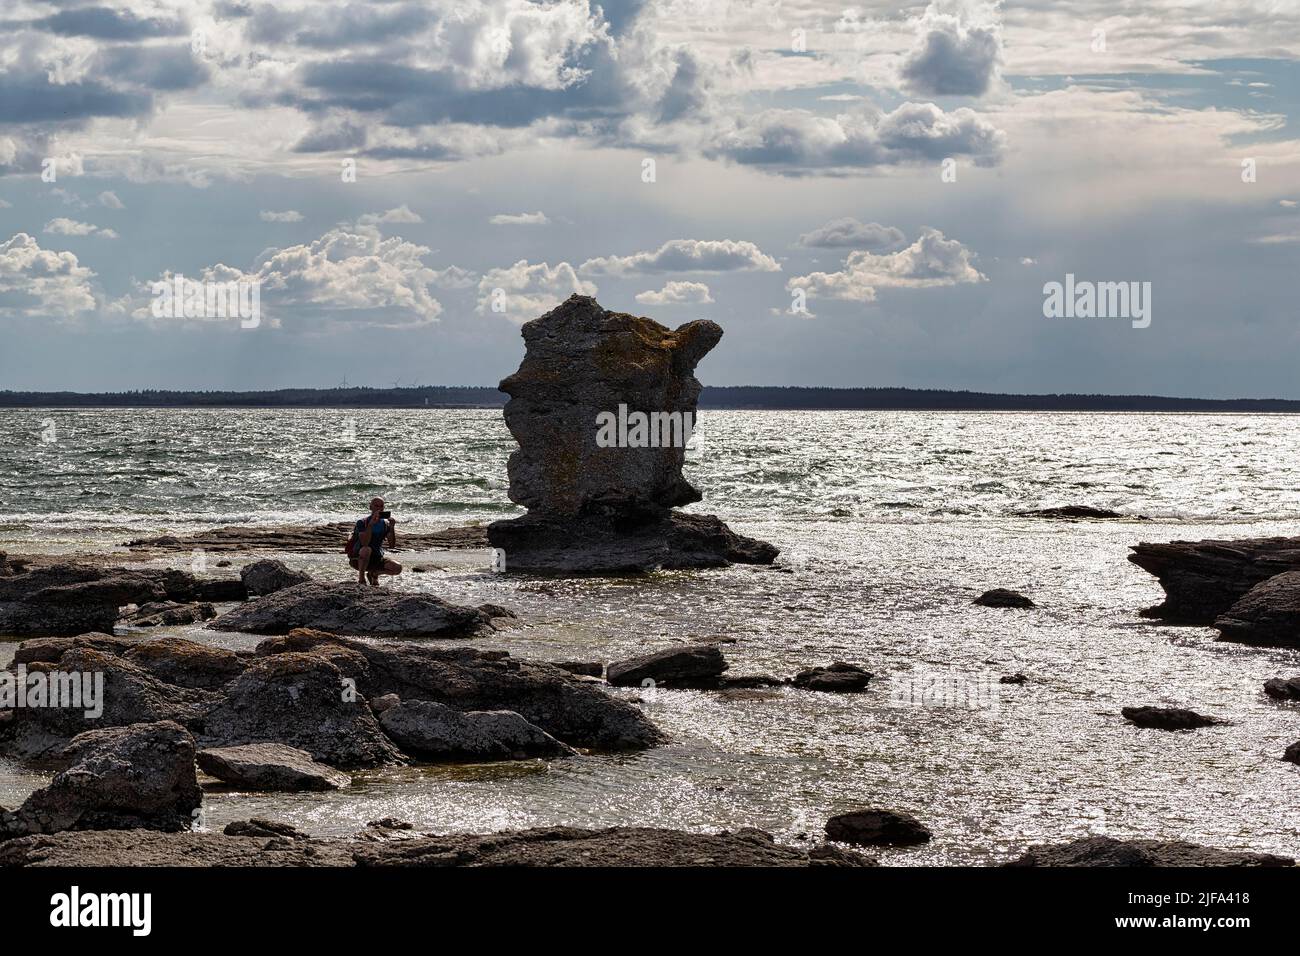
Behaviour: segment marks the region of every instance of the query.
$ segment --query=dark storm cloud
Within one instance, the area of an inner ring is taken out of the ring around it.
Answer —
[[[920,45],[903,64],[901,71],[904,88],[914,94],[928,96],[956,95],[979,96],[987,92],[996,76],[1001,60],[1001,40],[995,27],[963,27],[956,18],[941,18],[933,22],[922,38]]]

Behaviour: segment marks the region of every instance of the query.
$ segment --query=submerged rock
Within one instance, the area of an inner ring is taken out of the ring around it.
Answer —
[[[240,577],[250,598],[270,594],[283,589],[312,580],[310,575],[305,572],[292,570],[287,567],[283,561],[272,559],[262,559],[243,567],[240,572]]]
[[[412,700],[387,708],[380,715],[380,723],[386,733],[407,753],[425,760],[493,761],[500,760],[518,760],[536,757],[548,759],[570,755],[573,750],[511,710],[461,712],[443,704],[425,700]]]
[[[499,386],[511,397],[504,410],[506,423],[520,447],[509,458],[510,499],[530,510],[523,518],[493,522],[487,529],[491,545],[506,552],[506,569],[596,573],[721,566],[734,562],[770,564],[778,552],[773,546],[737,535],[716,517],[675,513],[674,508],[701,500],[701,494],[682,476],[686,441],[693,429],[700,386],[693,368],[720,340],[723,329],[708,320],[694,321],[673,331],[647,318],[606,311],[593,298],[575,295],[556,308],[522,327],[527,351],[519,369]],[[619,437],[597,437],[603,416],[620,417],[624,424]],[[650,429],[628,431],[629,416],[648,419]]]
[[[728,666],[721,649],[711,645],[694,645],[660,651],[607,665],[606,680],[614,686],[641,686],[645,681],[671,688],[710,688],[718,686],[721,676]]]
[[[1274,576],[1254,586],[1213,622],[1224,640],[1264,646],[1300,647],[1300,571],[1289,571]]]
[[[1296,862],[1292,858],[1263,853],[1217,849],[1181,841],[1169,841],[1149,839],[1120,840],[1102,836],[1093,836],[1062,844],[1031,847],[1020,857],[1005,865],[1015,867],[1048,866],[1148,867],[1234,867],[1293,866]]]
[[[931,840],[931,832],[911,815],[896,811],[877,809],[865,809],[831,817],[825,824],[825,831],[829,839],[859,845],[888,846],[903,846],[918,845]]]
[[[172,831],[187,829],[202,800],[195,773],[193,737],[184,728],[170,720],[89,731],[73,738],[63,755],[70,765],[55,776],[49,785],[31,794],[16,811],[0,813],[0,835],[14,836],[74,829],[154,829]]]
[[[1004,608],[1025,609],[1035,608],[1035,604],[1030,598],[1013,590],[998,588],[984,592],[972,602],[982,606]]]
[[[1109,509],[1090,506],[1071,505],[1065,506],[1015,512],[1019,516],[1053,519],[1071,519],[1110,520],[1127,518],[1131,516]]]
[[[816,667],[804,670],[796,674],[792,681],[795,686],[806,690],[840,692],[856,692],[866,689],[870,680],[874,675],[855,665],[843,662],[837,662],[827,667]]]
[[[259,743],[201,750],[196,755],[198,767],[209,775],[229,784],[251,790],[300,792],[337,790],[351,785],[350,777],[314,760],[311,753],[279,743]]]
[[[1300,700],[1300,675],[1288,678],[1272,678],[1266,681],[1263,686],[1264,692],[1270,697],[1280,700]]]
[[[1121,711],[1124,718],[1140,727],[1153,729],[1172,730],[1188,730],[1218,725],[1224,723],[1220,719],[1204,716],[1187,709],[1167,707],[1143,706],[1139,707],[1124,707]]]
[[[1300,764],[1300,740],[1288,746],[1284,753],[1282,759],[1289,762]]]
[[[1235,540],[1207,540],[1199,542],[1141,543],[1133,547],[1127,559],[1157,577],[1167,596],[1162,604],[1143,612],[1147,616],[1179,623],[1211,625],[1256,585],[1281,573],[1300,570],[1300,536]]]
[[[397,592],[351,582],[333,584],[307,581],[249,601],[216,618],[208,626],[217,630],[240,631],[257,634],[285,634],[296,628],[307,628],[345,636],[459,638],[471,636],[490,629],[491,615],[477,608],[455,605],[426,593]]]

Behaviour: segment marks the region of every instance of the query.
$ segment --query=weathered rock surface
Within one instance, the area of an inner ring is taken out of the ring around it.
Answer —
[[[261,656],[304,651],[325,657],[356,682],[363,696],[372,699],[395,693],[402,701],[431,700],[465,711],[511,710],[570,746],[608,750],[642,749],[664,742],[665,736],[633,704],[615,697],[590,682],[543,662],[516,660],[504,651],[483,651],[468,647],[442,648],[422,644],[361,642],[304,629],[263,641],[256,651]]]
[[[1035,604],[1030,598],[1013,590],[998,588],[984,592],[972,602],[982,606],[1004,608],[1024,609],[1035,608]]]
[[[127,548],[164,553],[199,549],[213,552],[246,551],[296,552],[305,553],[341,552],[354,526],[348,521],[307,528],[298,527],[258,528],[243,526],[225,527],[185,536],[164,536],[135,539],[124,543]],[[488,547],[486,527],[468,525],[448,528],[438,531],[413,533],[399,530],[399,543],[404,550],[456,550]]]
[[[1300,740],[1288,746],[1284,753],[1282,759],[1294,763],[1300,764]]]
[[[808,690],[836,692],[857,692],[866,689],[873,675],[856,665],[843,662],[837,662],[827,667],[816,667],[804,670],[796,674],[792,681],[794,686]]]
[[[121,653],[125,659],[143,668],[165,682],[182,687],[217,690],[242,673],[246,666],[245,661],[232,651],[178,638],[163,638],[131,645]]]
[[[719,680],[729,666],[720,647],[708,645],[695,645],[668,649],[607,665],[606,680],[614,686],[641,686],[645,681],[671,688],[710,688],[718,686]]]
[[[1224,640],[1267,646],[1300,647],[1300,571],[1291,571],[1276,575],[1254,586],[1213,622]]]
[[[425,760],[484,761],[517,760],[535,757],[550,759],[573,754],[572,749],[514,712],[505,710],[461,712],[441,703],[413,699],[385,709],[379,719],[384,731],[407,753]]]
[[[308,582],[283,589],[245,603],[218,617],[207,626],[215,629],[262,634],[285,634],[296,628],[310,628],[338,635],[413,638],[461,638],[475,635],[491,627],[491,619],[487,613],[477,608],[454,605],[429,594],[392,591],[351,582],[334,584]]]
[[[1199,542],[1141,543],[1133,547],[1127,559],[1157,577],[1167,596],[1163,604],[1142,612],[1146,615],[1178,623],[1210,625],[1255,586],[1281,573],[1300,570],[1300,536],[1235,540],[1207,540]]]
[[[241,568],[240,577],[250,598],[267,595],[286,588],[312,580],[310,575],[305,572],[292,570],[279,560],[271,559],[262,559]]]
[[[212,604],[204,602],[180,603],[168,601],[148,603],[139,607],[133,612],[120,616],[119,621],[124,625],[141,628],[184,625],[199,623],[214,618],[217,614]]]
[[[134,645],[139,640],[126,638],[118,638],[106,633],[88,632],[76,636],[62,637],[31,638],[20,643],[14,650],[13,664],[30,664],[40,662],[54,663],[59,661],[65,653],[76,648],[86,648],[112,654],[120,654]]]
[[[74,738],[63,753],[70,765],[55,776],[49,785],[31,794],[16,811],[0,813],[0,835],[17,836],[73,829],[126,829],[143,828],[174,831],[190,827],[193,811],[202,803],[195,773],[193,737],[184,728],[170,720],[89,731]]]
[[[346,769],[404,762],[401,754],[382,731],[363,696],[353,694],[340,669],[323,656],[303,653],[282,653],[254,659],[241,674],[223,688],[223,697],[204,717],[200,742],[205,749],[252,743],[282,743],[309,752],[315,760]]]
[[[1180,841],[1167,841],[1148,839],[1120,840],[1108,837],[1094,836],[1062,844],[1031,847],[1023,856],[1005,865],[1015,867],[1041,866],[1156,867],[1221,867],[1295,866],[1295,859],[1270,854],[1218,849]]]
[[[694,321],[673,331],[647,318],[606,311],[593,298],[576,295],[522,328],[527,350],[519,369],[499,385],[511,397],[504,410],[506,424],[520,445],[508,462],[511,500],[530,510],[526,517],[489,524],[489,542],[507,553],[507,569],[597,573],[722,566],[732,562],[771,563],[778,551],[772,546],[736,535],[715,517],[674,513],[673,508],[701,500],[701,495],[682,475],[688,429],[693,426],[700,386],[693,368],[721,339],[722,329],[711,321]],[[598,415],[619,413],[621,405],[625,413],[655,415],[678,426],[675,437],[660,427],[644,447],[603,447],[597,442]]]
[[[715,834],[694,834],[664,829],[621,827],[599,830],[555,827],[492,834],[419,837],[359,846],[354,855],[358,866],[603,866],[626,867],[659,866],[866,866],[875,865],[871,858],[832,847],[818,847],[807,850],[776,844],[769,834],[753,828]]]
[[[281,836],[230,835],[212,832],[163,833],[145,830],[68,832],[45,836],[31,836],[0,843],[0,867],[267,867],[354,866],[351,844],[346,842]]]
[[[1142,706],[1122,708],[1121,712],[1124,718],[1140,727],[1153,729],[1172,730],[1188,730],[1218,725],[1224,722],[1218,719],[1202,715],[1183,708]]]
[[[825,831],[828,838],[836,841],[860,845],[889,846],[909,846],[928,842],[932,837],[930,831],[911,815],[895,811],[879,809],[864,809],[834,816],[825,823]]]
[[[1264,692],[1272,698],[1280,700],[1300,700],[1300,675],[1287,678],[1271,678],[1264,683]]]
[[[351,785],[350,777],[314,760],[309,752],[278,743],[261,743],[229,747],[203,749],[196,754],[197,766],[209,775],[229,784],[250,790],[295,792],[336,790]]]

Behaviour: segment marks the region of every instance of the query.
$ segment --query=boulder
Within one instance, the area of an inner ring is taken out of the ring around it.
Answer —
[[[73,829],[154,829],[174,832],[190,827],[193,812],[202,802],[195,772],[193,739],[187,730],[171,720],[89,731],[74,738],[62,754],[69,766],[55,776],[49,785],[31,794],[16,811],[0,813],[0,832],[11,837]]]
[[[1287,678],[1271,678],[1264,683],[1264,692],[1270,697],[1280,700],[1300,700],[1300,675]]]
[[[1149,867],[1232,867],[1295,866],[1294,859],[1270,854],[1212,848],[1186,842],[1145,839],[1121,840],[1103,836],[1092,836],[1062,844],[1031,847],[1020,857],[1005,865],[1013,867],[1048,866]]]
[[[1030,609],[1036,606],[1032,600],[1026,596],[1015,591],[1001,588],[997,588],[985,592],[974,600],[973,604],[989,607],[1023,609]]]
[[[359,866],[660,867],[740,867],[873,866],[874,859],[830,846],[807,849],[778,845],[768,833],[750,828],[714,834],[687,833],[676,830],[636,827],[593,829],[551,827],[484,835],[431,836],[360,844],[354,849],[354,858]]]
[[[878,809],[864,809],[834,816],[825,823],[825,831],[828,838],[835,841],[861,845],[886,846],[903,846],[918,845],[931,840],[931,832],[912,816],[901,812]]]
[[[410,700],[386,709],[379,716],[380,723],[386,733],[407,753],[424,760],[484,761],[517,760],[537,757],[546,759],[567,756],[573,753],[572,749],[511,710],[461,712],[444,704],[423,700]]]
[[[1199,542],[1141,543],[1133,547],[1128,560],[1156,576],[1167,596],[1162,604],[1143,612],[1145,616],[1154,617],[1176,623],[1211,625],[1256,585],[1281,573],[1300,570],[1300,536],[1234,540],[1207,540]]]
[[[200,743],[205,749],[263,742],[282,743],[308,752],[315,759],[335,767],[347,769],[403,762],[404,758],[383,733],[363,696],[357,693],[334,664],[317,654],[285,653],[254,659],[240,675],[223,688],[223,698],[205,715]]]
[[[289,569],[282,561],[273,559],[262,559],[242,567],[240,577],[250,598],[271,594],[289,587],[311,581],[311,576],[305,572]]]
[[[504,409],[506,424],[520,446],[509,458],[510,499],[530,512],[521,518],[494,522],[487,528],[490,544],[505,551],[507,570],[599,573],[721,566],[734,562],[771,564],[778,552],[771,545],[738,536],[716,517],[675,513],[674,508],[701,500],[701,494],[682,476],[686,441],[693,430],[700,385],[693,373],[696,365],[721,339],[722,328],[706,320],[690,322],[673,331],[647,318],[607,311],[592,298],[577,295],[521,328],[527,350],[519,369],[499,385],[510,397]],[[630,441],[597,439],[603,416],[623,417],[625,438],[630,417],[653,416],[643,444],[635,430]]]
[[[307,628],[339,635],[399,638],[462,638],[476,635],[490,628],[490,616],[479,609],[451,604],[430,594],[398,592],[353,583],[306,582],[249,601],[216,618],[208,626],[214,629],[262,634],[285,634],[296,628]]]
[[[1300,740],[1288,746],[1284,753],[1282,759],[1289,762],[1300,764]]]
[[[798,672],[792,680],[794,686],[807,690],[837,692],[858,692],[866,689],[870,680],[874,675],[855,665],[842,662],[837,662],[827,667],[815,667]]]
[[[572,746],[605,750],[643,749],[664,742],[665,736],[633,704],[617,698],[588,681],[543,662],[516,660],[504,651],[483,651],[466,647],[443,648],[420,644],[363,642],[302,629],[287,636],[267,639],[256,649],[260,656],[307,651],[335,662],[341,672],[355,680],[363,696],[372,699],[394,693],[402,700],[432,700],[462,711],[511,710],[558,739]]]
[[[148,671],[161,680],[180,687],[217,690],[242,673],[247,664],[233,652],[179,638],[162,638],[134,644],[124,651],[123,657]]]
[[[1220,631],[1221,639],[1255,645],[1286,647],[1300,647],[1300,570],[1281,573],[1265,580],[1252,588],[1215,620],[1214,626]]]
[[[16,647],[12,661],[14,665],[44,662],[57,663],[65,653],[76,648],[87,648],[111,654],[120,654],[135,644],[137,640],[117,638],[107,633],[88,632],[72,637],[56,637],[34,638],[23,641]]]
[[[216,612],[212,604],[204,602],[181,603],[164,601],[148,603],[138,608],[133,612],[122,616],[118,619],[122,624],[132,627],[143,628],[186,625],[200,623],[216,616]]]
[[[1019,672],[1011,675],[1004,675],[999,678],[999,683],[1010,685],[1021,685],[1027,683],[1029,679],[1025,674]]]
[[[710,688],[718,686],[719,679],[728,666],[720,647],[709,645],[695,645],[668,649],[607,665],[606,679],[613,686],[641,686],[647,681],[670,688]]]
[[[1124,707],[1121,711],[1123,717],[1139,727],[1166,730],[1188,730],[1218,725],[1224,723],[1221,719],[1204,716],[1187,709],[1167,707],[1141,706],[1139,707]]]
[[[351,785],[350,777],[314,760],[309,752],[278,743],[257,743],[237,746],[199,750],[196,756],[198,767],[209,775],[225,783],[249,790],[298,792],[336,790]]]

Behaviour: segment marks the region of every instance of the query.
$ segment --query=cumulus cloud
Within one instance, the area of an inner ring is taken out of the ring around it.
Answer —
[[[475,284],[477,273],[471,270],[467,270],[458,266],[452,265],[435,273],[434,284],[440,287],[450,289],[458,289],[469,288]]]
[[[779,264],[750,241],[677,239],[666,242],[656,250],[639,252],[626,256],[613,256],[588,259],[578,269],[585,273],[613,276],[683,272],[778,271]]]
[[[259,217],[263,222],[284,223],[292,223],[301,222],[304,218],[302,214],[296,210],[274,211],[263,210],[259,212]]]
[[[381,224],[406,224],[423,222],[422,217],[404,204],[398,207],[393,208],[381,213],[364,214],[358,218],[358,224],[362,226],[373,226]]]
[[[533,213],[507,214],[498,214],[490,217],[489,222],[494,225],[548,225],[550,221],[544,212],[538,211]]]
[[[0,245],[0,314],[7,317],[24,316],[42,316],[60,318],[93,309],[97,301],[90,285],[95,273],[80,264],[74,254],[66,251],[60,252],[42,249],[35,238],[21,231]]]
[[[637,294],[634,299],[639,303],[651,305],[708,304],[713,302],[708,285],[698,282],[673,280],[666,283],[659,291],[649,290]]]
[[[123,203],[113,191],[104,191],[99,194],[98,199],[99,204],[106,208],[117,210],[121,210],[125,208]]]
[[[479,281],[477,311],[480,315],[501,314],[514,322],[523,323],[544,314],[572,294],[597,295],[597,286],[580,278],[571,264],[562,261],[553,267],[546,263],[531,264],[526,260],[520,260],[508,267],[488,270]]]
[[[901,230],[876,223],[863,223],[852,217],[846,217],[832,220],[812,231],[801,235],[797,243],[803,247],[820,248],[839,248],[862,249],[876,252],[897,250],[906,244],[906,238]]]
[[[919,238],[909,246],[896,252],[881,254],[864,251],[852,251],[848,256],[841,271],[832,273],[818,272],[792,278],[787,283],[787,290],[805,290],[809,295],[865,302],[874,302],[878,288],[923,288],[981,282],[987,278],[971,263],[975,255],[958,241],[945,238],[941,231],[928,227],[922,229]]]
[[[913,95],[930,96],[956,95],[979,96],[987,93],[997,79],[1002,59],[1002,43],[996,3],[960,2],[953,13],[944,12],[942,3],[931,3],[917,23],[918,43],[901,65],[900,73],[903,87]]]
[[[110,239],[117,239],[118,235],[114,230],[100,227],[93,224],[82,222],[64,217],[57,217],[46,223],[43,231],[47,234],[80,237],[96,237]]]
[[[936,162],[947,157],[968,156],[978,166],[997,165],[1005,148],[1005,134],[968,107],[946,112],[934,104],[908,102],[886,113],[865,105],[857,111],[832,117],[819,115],[806,110],[776,109],[735,117],[715,135],[705,154],[794,176],[811,172],[847,172],[855,169],[923,162]]]

